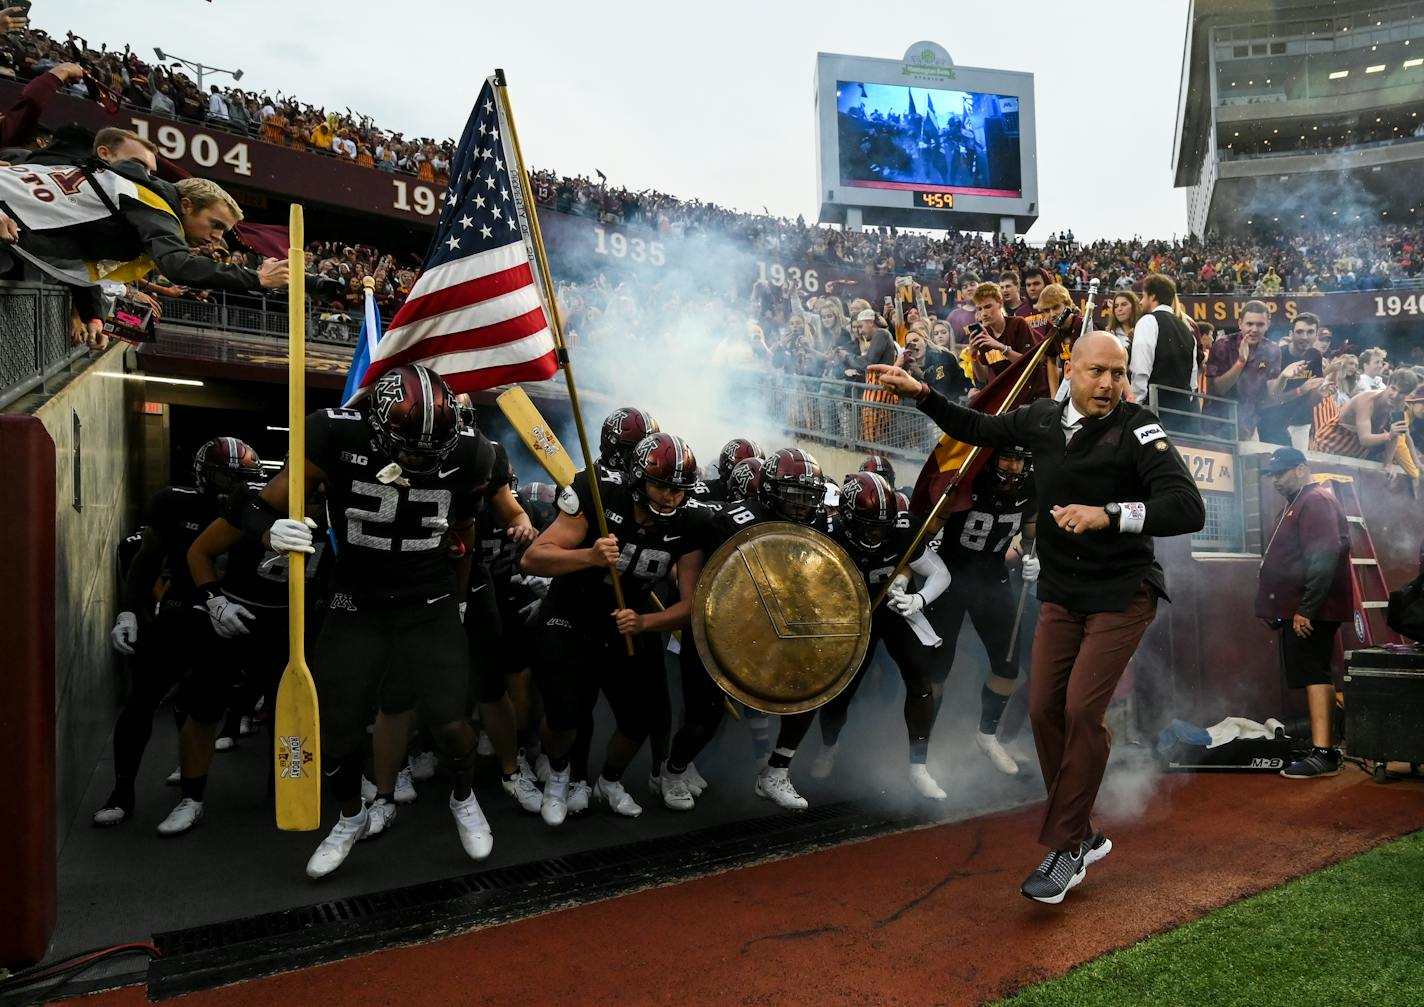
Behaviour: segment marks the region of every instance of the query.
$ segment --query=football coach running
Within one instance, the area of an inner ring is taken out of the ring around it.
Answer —
[[[991,449],[1027,444],[1033,453],[1038,495],[1039,616],[1033,645],[1030,707],[1036,748],[1048,795],[1040,838],[1050,852],[1020,888],[1024,896],[1055,905],[1085,876],[1086,866],[1110,852],[1112,843],[1091,825],[1090,816],[1109,756],[1110,736],[1102,720],[1117,683],[1166,594],[1164,574],[1154,555],[1153,538],[1200,531],[1205,521],[1204,503],[1185,465],[1153,412],[1121,398],[1128,385],[1128,356],[1114,336],[1094,332],[1077,340],[1066,373],[1072,391],[1066,402],[1043,398],[997,417],[955,405],[897,367],[879,366],[869,369],[888,390],[911,399],[952,438]]]

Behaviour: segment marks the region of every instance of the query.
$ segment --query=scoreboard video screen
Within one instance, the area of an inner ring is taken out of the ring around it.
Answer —
[[[822,221],[982,230],[1025,230],[1037,216],[1036,147],[1033,125],[1033,77],[1027,73],[955,66],[943,49],[932,43],[916,43],[900,61],[821,53],[818,57],[816,89]]]

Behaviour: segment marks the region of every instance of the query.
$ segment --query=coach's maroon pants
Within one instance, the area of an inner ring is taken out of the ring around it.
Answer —
[[[1052,849],[1070,849],[1091,836],[1090,816],[1107,763],[1111,740],[1103,718],[1120,678],[1157,611],[1157,594],[1144,584],[1124,612],[1077,613],[1051,602],[1042,603],[1034,639],[1030,691],[1030,712],[1036,748],[1047,791],[1047,803],[1039,841]]]

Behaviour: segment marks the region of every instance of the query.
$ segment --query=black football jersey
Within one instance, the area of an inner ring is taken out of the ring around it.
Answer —
[[[287,577],[288,573],[288,554],[268,549],[245,535],[220,561],[221,589],[225,595],[249,607],[283,609],[288,605]],[[314,553],[308,556],[304,565],[308,584],[316,583],[320,571],[329,554],[329,545],[321,513],[316,513],[311,516],[320,526],[313,534]],[[222,518],[239,529],[243,524],[243,515],[252,498],[262,490],[263,484],[251,483],[230,494]]]
[[[170,579],[168,599],[184,601],[196,598],[197,593],[187,562],[187,552],[203,530],[219,516],[221,504],[218,498],[188,487],[169,486],[159,490],[151,500],[147,524],[158,535],[162,545],[163,571]],[[153,586],[150,578],[148,588]]]
[[[863,576],[873,597],[882,585],[891,577],[898,562],[912,544],[917,529],[912,523],[912,515],[908,512],[900,512],[897,516],[892,532],[878,548],[866,549],[850,539],[846,532],[844,522],[834,522],[830,536],[846,550]],[[915,561],[923,554],[925,546],[922,542],[920,547],[910,561]]]
[[[970,509],[954,514],[945,522],[939,542],[939,553],[951,571],[973,566],[982,566],[996,570],[1002,569],[1005,552],[1015,536],[1020,532],[1026,517],[1035,511],[1035,491],[1031,478],[1026,480],[1013,495],[997,492],[993,485],[993,472],[987,471],[974,483]]]
[[[357,597],[398,598],[424,596],[430,598],[453,592],[458,584],[449,552],[453,525],[479,515],[492,475],[494,452],[490,442],[477,431],[462,431],[455,448],[434,474],[403,476],[399,482],[382,483],[376,476],[391,462],[378,449],[367,421],[358,411],[328,408],[311,414],[307,421],[306,449],[308,459],[326,474],[327,508],[335,538],[337,555],[331,590]]]
[[[699,502],[721,502],[726,500],[726,483],[720,478],[712,478],[696,481],[690,493],[691,497]]]
[[[635,519],[635,505],[629,485],[620,473],[612,472],[598,482],[609,533],[617,537],[621,550],[618,566],[626,607],[646,610],[649,595],[656,584],[668,576],[677,558],[704,548],[710,512],[689,502],[669,521],[641,527]],[[606,616],[617,607],[609,570],[601,568],[589,568],[553,578],[544,602],[544,611],[586,616]],[[588,529],[580,548],[590,548],[599,536],[597,522],[591,519],[592,507],[587,471],[578,473],[572,487],[579,500],[581,513],[588,517]]]

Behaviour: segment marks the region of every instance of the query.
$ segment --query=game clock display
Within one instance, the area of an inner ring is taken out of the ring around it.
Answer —
[[[914,191],[912,195],[916,207],[941,210],[953,210],[954,198],[952,193],[942,192]]]

